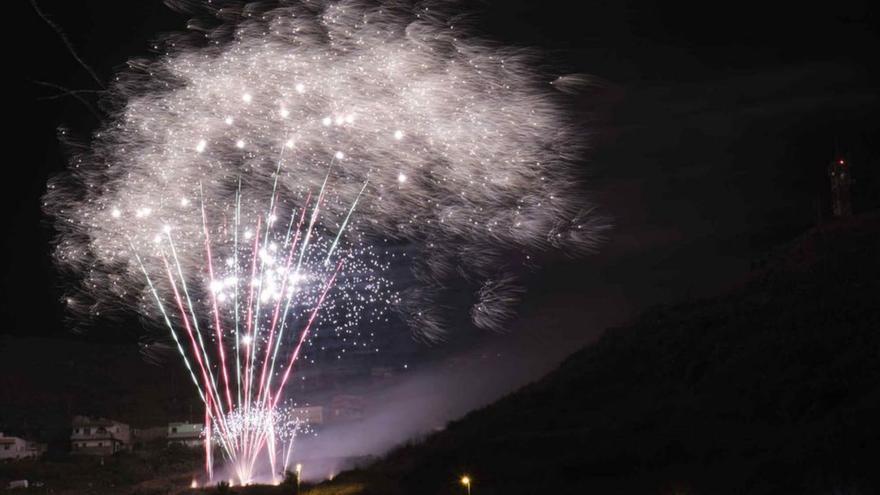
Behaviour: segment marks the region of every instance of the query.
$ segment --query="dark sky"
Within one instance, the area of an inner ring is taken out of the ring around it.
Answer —
[[[599,333],[607,324],[620,324],[649,304],[711,294],[734,284],[763,251],[798,234],[824,214],[824,167],[839,153],[855,164],[856,210],[876,209],[880,203],[880,159],[876,137],[880,136],[877,55],[880,51],[876,2],[842,0],[818,6],[769,2],[646,2],[626,1],[540,2],[501,0],[475,4],[475,28],[485,36],[516,45],[538,47],[547,53],[547,71],[589,73],[604,83],[581,98],[585,135],[593,148],[583,166],[604,210],[614,218],[616,228],[601,254],[583,259],[553,261],[532,280],[521,318],[507,335],[459,334],[448,345],[417,352],[447,354],[476,345],[520,355],[540,354],[534,374]],[[55,135],[59,125],[85,137],[98,122],[87,105],[71,97],[60,97],[51,84],[79,90],[100,89],[87,72],[75,62],[59,36],[23,1],[22,8],[6,24],[20,33],[9,42],[18,89],[6,95],[16,108],[8,113],[4,197],[7,220],[3,238],[2,311],[0,334],[72,338],[58,302],[60,283],[50,264],[47,222],[39,210],[47,176],[63,168],[65,157]],[[38,7],[63,30],[81,58],[106,82],[132,56],[146,55],[149,40],[161,32],[183,29],[186,19],[164,7],[160,1],[76,0],[53,2],[42,0]],[[119,335],[122,341],[137,334],[136,322]],[[99,106],[92,93],[80,93],[90,106]]]

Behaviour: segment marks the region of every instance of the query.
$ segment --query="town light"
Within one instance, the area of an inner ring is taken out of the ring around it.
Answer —
[[[471,480],[469,476],[465,475],[460,480],[462,484],[466,487],[468,495],[470,495],[471,491]]]

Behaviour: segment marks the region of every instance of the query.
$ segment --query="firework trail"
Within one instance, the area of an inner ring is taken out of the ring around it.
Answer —
[[[386,323],[390,305],[422,339],[441,340],[449,327],[440,301],[462,281],[473,288],[472,321],[481,328],[502,329],[524,294],[516,274],[543,250],[583,253],[595,248],[607,226],[583,192],[576,169],[582,143],[561,92],[534,68],[539,60],[528,50],[505,47],[471,36],[463,22],[445,12],[450,3],[323,1],[254,3],[173,1],[168,4],[194,16],[189,32],[169,36],[154,45],[156,57],[131,61],[108,91],[111,115],[84,152],[73,157],[69,172],[50,181],[45,206],[58,231],[55,254],[58,266],[83,280],[68,298],[70,310],[103,314],[129,306],[165,325],[206,407],[206,430],[246,480],[262,448],[274,463],[278,448],[269,420],[312,334],[320,329],[362,346],[361,326]],[[409,264],[415,280],[399,294],[387,277],[391,263]],[[555,84],[569,93],[572,84]]]
[[[277,434],[285,429],[279,421],[279,406],[286,383],[332,290],[331,316],[337,320],[343,307],[345,322],[336,323],[337,329],[353,327],[364,314],[371,314],[369,305],[362,304],[366,293],[378,298],[388,285],[374,275],[383,268],[370,251],[350,242],[339,250],[339,236],[318,235],[315,231],[321,203],[326,193],[326,182],[311,207],[311,222],[304,224],[309,203],[298,213],[294,210],[283,228],[275,230],[284,201],[273,202],[266,211],[264,227],[263,217],[258,217],[255,229],[244,228],[245,243],[239,243],[241,192],[236,190],[231,233],[223,223],[212,233],[204,203],[198,208],[202,219],[205,260],[201,268],[189,276],[185,273],[175,241],[175,229],[169,222],[154,239],[152,257],[161,259],[164,270],[152,274],[144,260],[150,258],[131,243],[130,248],[145,279],[151,295],[205,405],[206,469],[210,479],[213,469],[211,440],[217,443],[235,471],[240,483],[252,481],[256,462],[264,452],[274,477],[279,449],[288,460],[292,439],[285,444]],[[226,355],[230,339],[234,342],[235,371],[233,384]],[[202,278],[201,295],[195,295],[187,280]],[[213,324],[213,332],[199,326],[201,318]],[[219,253],[225,262],[215,270],[215,258]],[[285,330],[295,335],[283,346]],[[381,315],[381,306],[372,305],[374,315]],[[170,291],[158,290],[159,284],[166,284]],[[239,274],[245,272],[250,275],[242,281]],[[187,353],[180,341],[189,342]],[[359,302],[350,304],[352,294]],[[336,259],[332,266],[326,261]],[[205,312],[212,317],[199,316]]]

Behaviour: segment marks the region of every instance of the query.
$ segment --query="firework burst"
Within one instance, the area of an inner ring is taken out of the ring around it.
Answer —
[[[384,268],[373,253],[359,244],[357,235],[342,236],[357,202],[356,197],[335,236],[316,227],[327,192],[327,179],[314,197],[308,194],[301,210],[291,209],[284,222],[285,202],[273,196],[264,213],[253,222],[242,225],[241,190],[236,192],[227,221],[209,222],[204,200],[192,208],[200,212],[202,223],[201,243],[204,260],[198,271],[186,273],[179,244],[173,223],[166,223],[150,244],[139,246],[132,241],[129,246],[147,284],[154,305],[162,317],[205,406],[206,468],[210,479],[213,469],[213,445],[219,445],[241,483],[251,482],[258,457],[264,452],[274,477],[282,423],[278,407],[284,389],[313,329],[324,323],[335,331],[351,333],[363,316],[380,317],[385,303],[395,296],[390,293],[380,298],[390,285],[378,275]],[[285,459],[289,456],[292,438],[288,443]]]
[[[84,282],[67,300],[70,310],[94,314],[132,305],[144,315],[164,323],[205,404],[210,470],[210,442],[216,442],[246,481],[262,448],[275,463],[274,413],[296,362],[316,330],[332,332],[355,344],[363,341],[359,327],[386,322],[391,305],[422,339],[441,340],[448,327],[439,300],[460,279],[473,286],[472,321],[481,328],[502,329],[524,294],[515,274],[537,252],[552,249],[575,253],[593,250],[607,226],[584,195],[574,165],[583,147],[562,95],[535,69],[535,53],[504,47],[471,36],[463,24],[432,3],[378,5],[353,1],[273,2],[172,2],[172,6],[193,14],[189,33],[173,35],[155,45],[156,57],[132,61],[110,89],[112,114],[84,152],[74,156],[69,172],[50,182],[45,208],[56,219],[56,262]],[[415,280],[399,296],[386,275],[400,253],[390,245],[404,246]]]

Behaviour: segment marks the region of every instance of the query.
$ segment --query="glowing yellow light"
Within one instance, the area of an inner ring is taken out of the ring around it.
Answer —
[[[468,495],[470,495],[471,491],[471,485],[472,481],[470,477],[466,475],[464,475],[460,480],[462,484],[466,487]]]

